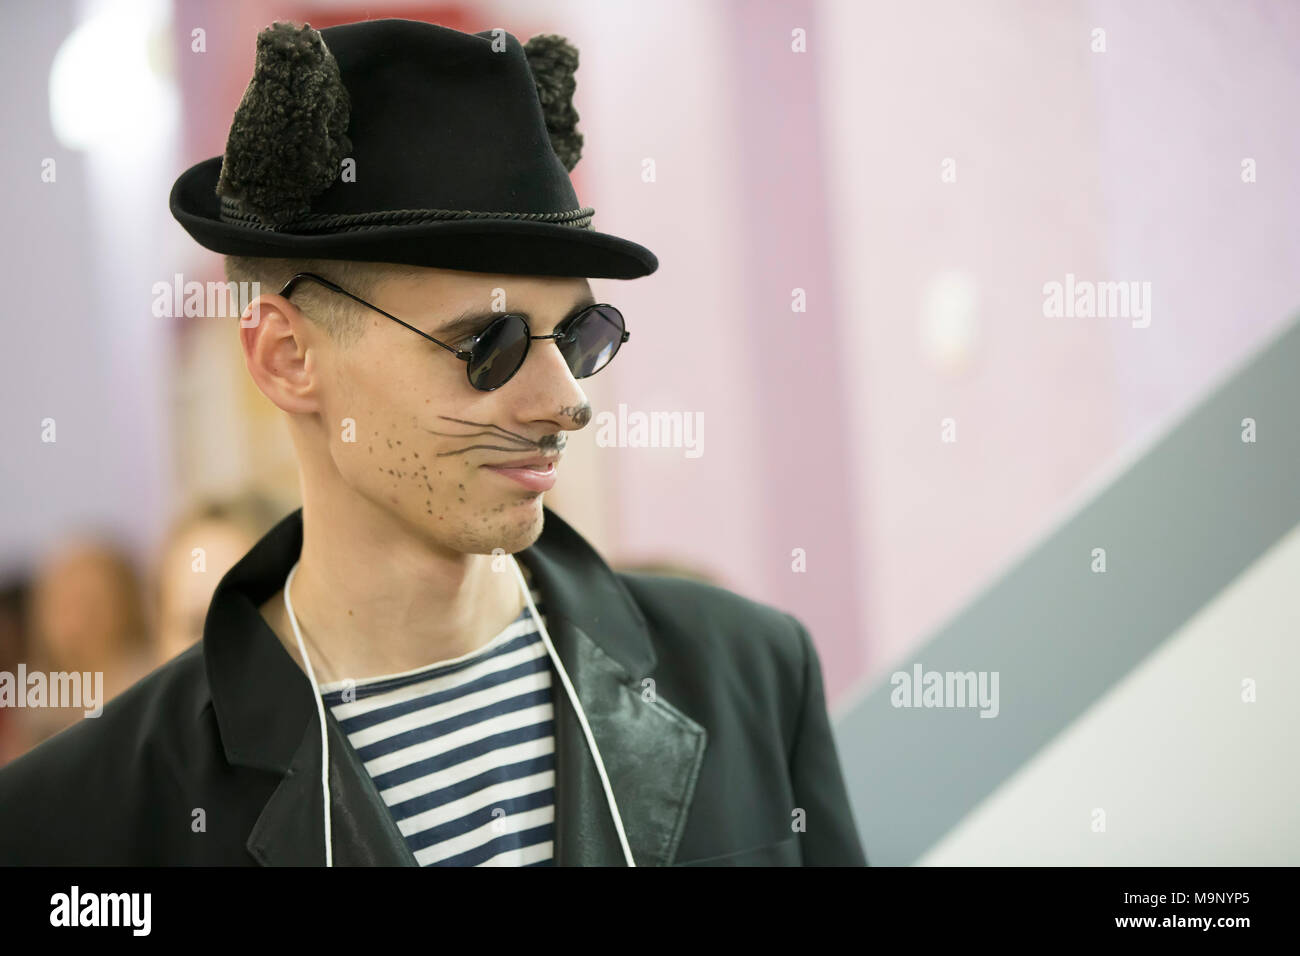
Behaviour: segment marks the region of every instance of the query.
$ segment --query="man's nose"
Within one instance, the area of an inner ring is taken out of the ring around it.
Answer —
[[[511,384],[518,384],[519,400],[524,404],[519,410],[520,415],[534,420],[547,419],[554,420],[563,428],[575,430],[584,427],[590,419],[590,408],[585,394],[568,365],[556,339],[536,339],[531,342],[525,361]]]

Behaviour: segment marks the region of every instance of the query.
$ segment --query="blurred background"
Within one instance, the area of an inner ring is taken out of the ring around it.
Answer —
[[[461,29],[563,34],[581,50],[576,99],[585,146],[572,180],[596,227],[643,243],[660,257],[659,272],[640,281],[591,280],[598,300],[618,303],[636,336],[611,371],[585,383],[594,409],[702,415],[702,449],[598,447],[593,426],[570,437],[564,478],[547,500],[616,566],[696,575],[797,615],[815,639],[857,816],[872,863],[1300,863],[1295,695],[1298,545],[1295,326],[1300,299],[1300,7],[1291,2],[861,2],[857,0],[476,0],[472,3],[20,0],[5,4],[0,39],[4,308],[0,481],[0,669],[99,670],[114,694],[200,638],[208,600],[224,572],[298,502],[295,459],[283,422],[245,373],[233,318],[154,316],[155,283],[222,280],[220,258],[196,246],[167,211],[170,184],[188,165],[222,152],[231,117],[251,73],[256,32],[279,18],[318,26],[395,15]],[[890,700],[892,675],[919,664],[1002,675],[999,719],[900,708]],[[1048,316],[1048,286],[1112,282],[1144,289],[1145,314]],[[0,708],[0,764],[81,717],[78,710]],[[1102,591],[1093,548],[1111,558]]]

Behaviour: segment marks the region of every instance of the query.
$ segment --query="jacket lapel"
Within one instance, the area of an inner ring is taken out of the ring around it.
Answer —
[[[577,626],[560,618],[550,625],[551,612],[546,612],[552,639],[576,690],[601,757],[636,866],[662,866],[672,862],[685,822],[706,743],[705,729],[661,699],[649,701],[638,679]],[[555,691],[557,765],[556,864],[561,866],[626,865],[609,804],[584,733],[568,697],[557,680]]]
[[[517,555],[535,575],[551,640],[579,699],[606,771],[634,860],[639,867],[671,864],[681,837],[707,741],[705,729],[641,682],[653,671],[656,659],[644,616],[618,578],[586,541],[548,508],[539,542]],[[223,748],[229,763],[278,773],[283,778],[263,807],[246,843],[250,852],[262,865],[322,865],[325,860],[319,719],[308,680],[282,647],[257,609],[282,585],[302,546],[301,509],[282,520],[220,581],[205,623],[204,655]],[[555,862],[558,866],[624,865],[625,861],[604,789],[580,722],[558,673],[555,680],[556,790]],[[333,856],[335,865],[418,865],[366,770],[332,713],[327,711]]]
[[[325,864],[319,717],[309,680],[283,648],[259,612],[260,605],[282,588],[289,570],[301,552],[302,528],[300,509],[287,516],[226,574],[216,589],[205,624],[204,657],[224,754],[229,764],[272,772],[282,777],[246,839],[249,852],[264,866]],[[417,865],[415,860],[359,758],[330,710],[325,710],[329,744],[332,845],[335,865]]]
[[[332,713],[325,711],[330,752],[331,841],[334,866],[418,866],[415,859],[364,766]],[[325,864],[322,803],[319,716],[313,716],[284,778],[266,804],[246,844],[251,854],[265,866],[316,866]]]
[[[681,837],[708,739],[704,728],[653,691],[653,683],[646,680],[657,660],[643,614],[614,573],[584,539],[549,509],[545,513],[545,529],[538,543],[517,556],[529,565],[544,599],[544,614],[552,641],[576,692],[602,759],[634,861],[639,866],[663,866],[672,861]],[[607,798],[578,717],[557,674],[554,690],[556,733],[556,864],[561,866],[626,865]]]

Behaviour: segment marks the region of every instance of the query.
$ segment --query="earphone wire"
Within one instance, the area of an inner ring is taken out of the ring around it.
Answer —
[[[322,788],[324,811],[324,839],[326,866],[332,867],[332,843],[331,806],[328,782],[329,756],[326,716],[323,701],[315,674],[306,650],[304,640],[293,609],[290,594],[290,588],[299,563],[295,562],[288,575],[284,589],[285,605],[311,685],[320,722],[322,755]]]
[[[529,609],[535,621],[580,723],[594,761],[609,805],[626,863],[630,868],[636,865],[634,861],[605,767],[584,712],[558,654],[555,650],[542,616],[537,610],[517,559],[511,554],[511,563]]]

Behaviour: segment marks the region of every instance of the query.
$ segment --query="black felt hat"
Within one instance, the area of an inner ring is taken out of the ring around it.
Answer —
[[[258,34],[255,71],[230,127],[225,154],[196,164],[177,178],[170,195],[170,210],[190,235],[205,248],[229,255],[378,261],[507,274],[634,278],[656,271],[655,254],[635,242],[592,230],[593,209],[580,206],[568,174],[580,157],[583,139],[572,100],[579,52],[562,37],[544,33],[523,44],[504,30],[468,34],[419,20],[383,19],[324,28],[277,23]]]

